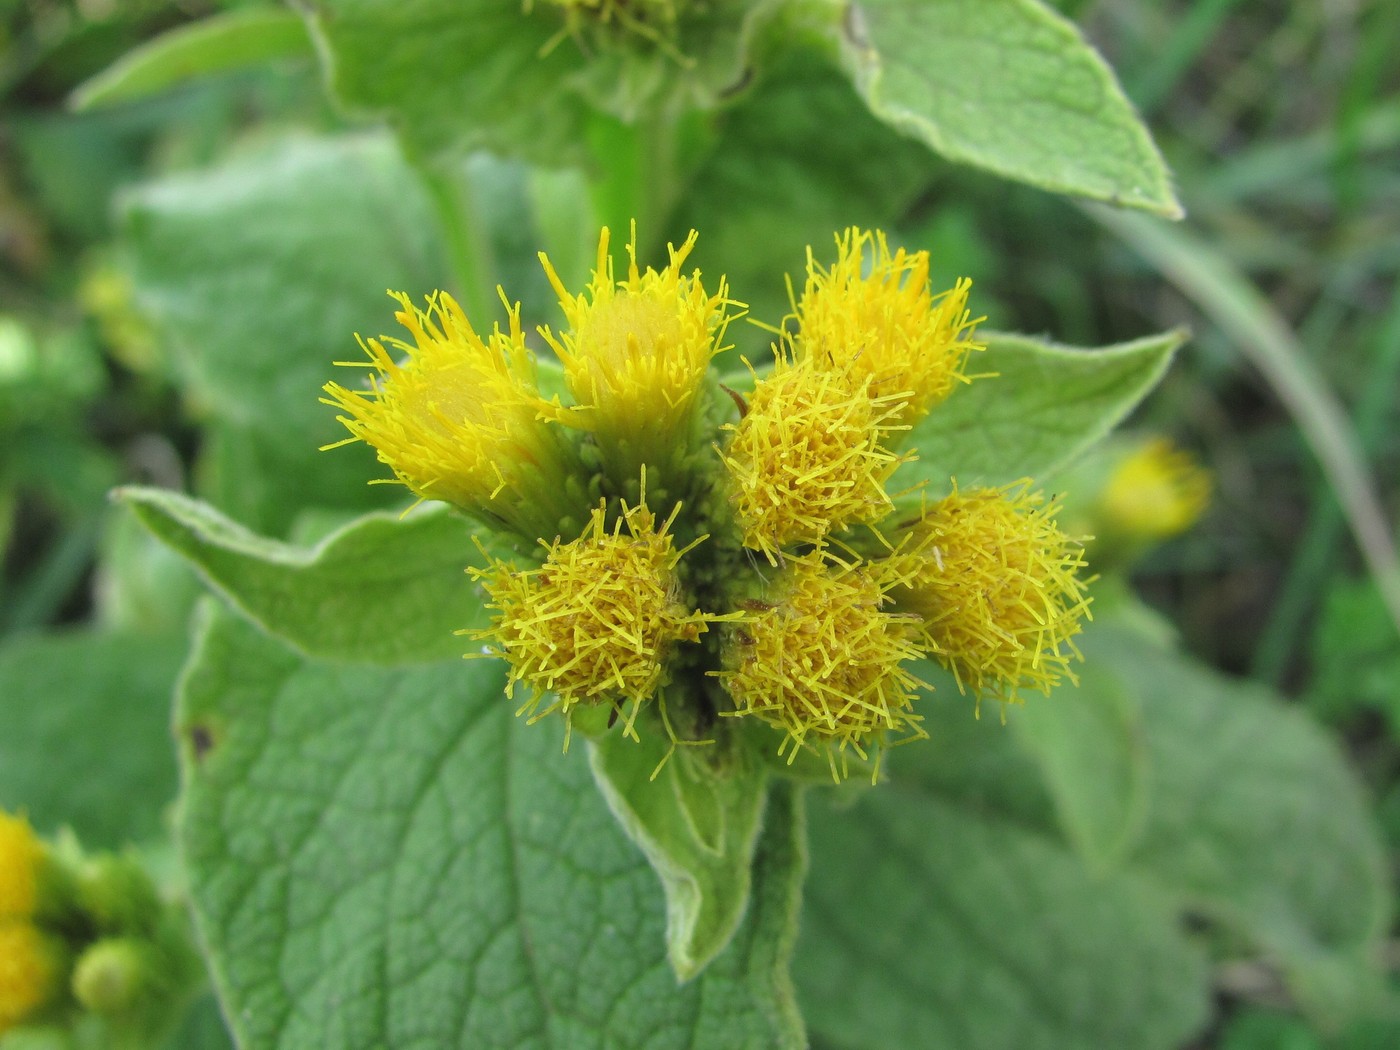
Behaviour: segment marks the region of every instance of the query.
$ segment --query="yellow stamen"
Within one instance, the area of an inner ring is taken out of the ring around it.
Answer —
[[[745,416],[737,423],[725,426],[735,434],[720,454],[730,474],[734,512],[747,546],[761,551],[776,565],[780,548],[797,543],[818,543],[832,532],[848,525],[875,522],[892,508],[884,484],[904,458],[886,449],[885,438],[902,427],[893,420],[899,412],[898,398],[873,396],[868,379],[856,381],[846,374],[797,363],[781,352],[772,374],[757,382]]]
[[[478,335],[455,300],[441,291],[429,299],[427,311],[414,307],[405,293],[394,293],[402,308],[395,316],[413,337],[413,343],[388,338],[387,345],[408,356],[401,365],[378,338],[360,341],[375,371],[368,391],[350,390],[336,382],[326,384],[327,403],[348,413],[339,417],[354,439],[370,444],[403,484],[422,498],[442,500],[526,535],[538,536],[553,528],[572,509],[565,500],[572,464],[568,448],[554,429],[538,418],[544,404],[536,387],[534,362],[525,345],[517,306],[508,308],[508,330],[495,329],[486,341]]]
[[[966,306],[971,280],[959,279],[951,289],[936,295],[931,292],[928,252],[890,251],[884,233],[850,228],[837,237],[838,259],[829,269],[819,266],[809,248],[806,285],[797,308],[799,331],[795,341],[800,358],[869,379],[873,396],[898,398],[900,423],[916,422],[968,378],[963,371],[968,352],[984,348],[972,338],[976,323]]]
[[[1075,680],[1068,664],[1081,656],[1073,641],[1090,613],[1085,584],[1077,575],[1085,565],[1081,544],[1062,533],[1054,519],[1054,504],[1046,505],[1041,494],[1027,492],[1028,481],[1001,488],[956,492],[926,509],[915,531],[916,568],[907,588],[897,591],[900,606],[923,615],[935,657],[956,676],[960,687],[1001,700],[1016,701],[1022,688],[1048,692],[1064,677]]]
[[[924,655],[917,618],[886,611],[890,589],[908,577],[900,562],[843,560],[820,550],[801,557],[789,557],[765,600],[746,603],[748,616],[732,628],[725,646],[725,669],[716,673],[733,698],[738,716],[753,715],[787,732],[790,761],[800,746],[827,751],[832,757],[849,749],[864,758],[868,749],[892,736],[906,739],[925,735],[911,704],[922,683],[902,665]]]

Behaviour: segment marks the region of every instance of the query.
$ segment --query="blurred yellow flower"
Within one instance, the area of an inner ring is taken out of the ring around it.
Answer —
[[[0,811],[0,921],[17,918],[26,919],[33,916],[38,906],[39,888],[39,869],[44,856],[44,849],[26,818]]]
[[[1122,459],[1113,470],[1097,501],[1095,510],[1105,532],[1132,540],[1155,542],[1186,532],[1202,516],[1211,499],[1212,476],[1189,455],[1162,437],[1145,443]]]
[[[0,1035],[35,1016],[56,999],[61,990],[64,954],[59,943],[28,921],[0,921]]]
[[[933,657],[953,673],[961,688],[971,689],[977,695],[1015,702],[1023,688],[1047,692],[1064,677],[1074,679],[1069,663],[1081,657],[1073,641],[1089,614],[1089,601],[1079,572],[1085,565],[1081,543],[1066,536],[1054,521],[1055,508],[1022,482],[1001,488],[958,491],[925,509],[914,531],[916,564],[907,587],[898,592],[900,607],[923,615]]]

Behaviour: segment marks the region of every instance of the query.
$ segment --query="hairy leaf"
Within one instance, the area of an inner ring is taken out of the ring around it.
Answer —
[[[801,871],[800,818],[788,789],[775,790],[757,850],[753,894],[743,923],[724,952],[694,981],[679,986],[666,958],[662,899],[647,861],[623,835],[592,784],[582,747],[561,755],[558,723],[530,726],[512,717],[497,665],[456,661],[407,669],[348,667],[305,660],[226,612],[206,623],[183,687],[177,723],[186,775],[179,831],[199,923],[222,1000],[242,1050],[273,1048],[568,1048],[797,1047],[805,1044],[786,975]]]

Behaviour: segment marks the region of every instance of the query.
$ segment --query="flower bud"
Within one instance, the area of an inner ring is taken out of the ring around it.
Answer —
[[[869,379],[872,397],[894,399],[898,423],[914,424],[951,393],[958,383],[969,381],[962,370],[969,352],[984,348],[971,338],[976,324],[966,306],[971,282],[961,279],[952,288],[936,295],[931,292],[928,252],[890,251],[884,233],[850,228],[837,237],[838,261],[827,270],[816,263],[809,248],[806,284],[797,308],[799,332],[795,342],[802,360]]]
[[[786,732],[790,762],[801,746],[827,751],[834,775],[839,779],[835,756],[848,748],[864,758],[869,747],[884,742],[888,736],[910,738],[924,735],[911,705],[922,683],[902,665],[923,656],[917,619],[889,611],[889,589],[902,579],[895,561],[841,561],[819,550],[801,557],[789,557],[764,598],[743,603],[748,615],[730,629],[725,646],[724,669],[717,674],[733,698],[738,716],[754,716]]]
[[[422,498],[444,500],[481,519],[530,538],[550,533],[573,514],[581,519],[576,457],[560,431],[538,417],[545,404],[536,387],[534,362],[525,345],[517,307],[510,308],[508,330],[496,329],[485,341],[476,333],[457,302],[441,291],[430,299],[427,311],[414,308],[406,294],[395,294],[403,309],[395,316],[414,338],[414,344],[390,338],[386,343],[408,357],[397,363],[378,338],[360,342],[376,372],[367,391],[352,390],[334,382],[326,384],[324,402],[347,413],[338,418],[353,436],[326,449],[359,440],[373,446],[401,483]]]
[[[681,269],[698,239],[693,231],[680,248],[669,247],[670,263],[664,270],[638,270],[635,223],[627,249],[630,261],[626,278],[616,280],[607,227],[600,234],[596,266],[586,293],[570,294],[543,252],[539,256],[569,325],[557,336],[546,327],[540,333],[559,356],[574,408],[556,407],[553,418],[592,434],[600,447],[604,464],[618,492],[637,481],[643,465],[671,472],[695,443],[691,430],[705,386],[711,360],[720,349],[729,320],[726,282],[721,277],[714,295],[706,293],[698,270],[685,276]]]
[[[84,951],[78,959],[72,979],[73,992],[80,1004],[96,1013],[110,1016],[130,1013],[143,1005],[151,996],[170,983],[168,967],[158,950],[150,942],[137,938],[107,938],[95,942]]]
[[[820,543],[829,534],[849,525],[874,522],[888,513],[892,505],[884,484],[903,460],[885,447],[900,406],[895,399],[872,396],[870,380],[798,363],[781,353],[772,374],[756,382],[745,416],[737,423],[726,426],[734,435],[720,453],[729,474],[735,519],[742,530],[744,545],[762,552],[776,565],[781,548],[801,543]]]
[[[914,530],[915,571],[898,594],[900,607],[921,614],[936,659],[955,675],[960,687],[1003,700],[1016,700],[1021,689],[1048,691],[1064,676],[1072,678],[1068,663],[1080,656],[1072,640],[1089,614],[1084,582],[1076,575],[1085,565],[1081,543],[1066,536],[1054,521],[1054,508],[1021,483],[1003,488],[957,491],[926,509]]]
[[[582,537],[545,545],[548,554],[540,568],[521,570],[503,561],[471,573],[484,584],[495,616],[491,628],[469,633],[490,643],[487,653],[503,657],[511,664],[510,685],[523,681],[533,695],[521,710],[535,712],[540,700],[551,693],[555,698],[536,718],[558,709],[567,715],[576,704],[631,703],[627,726],[629,733],[637,707],[667,681],[670,654],[676,643],[697,641],[713,617],[693,611],[681,600],[677,566],[686,549],[676,550],[669,530],[676,512],[657,529],[653,514],[644,504],[627,507],[609,530],[605,507],[596,508]]]

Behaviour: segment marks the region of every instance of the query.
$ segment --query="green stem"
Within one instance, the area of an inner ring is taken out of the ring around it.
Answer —
[[[70,524],[57,544],[48,551],[40,563],[24,580],[0,611],[0,636],[37,629],[52,622],[91,564],[95,555],[102,517],[101,513],[87,515]]]
[[[467,315],[476,326],[483,326],[495,310],[494,283],[491,278],[494,268],[485,221],[480,215],[471,188],[461,168],[451,168],[441,161],[416,157],[406,148],[406,156],[419,174],[431,200],[439,221],[454,279],[454,291]]]
[[[635,219],[641,241],[638,245],[639,258],[651,257],[651,247],[664,238],[665,222],[678,200],[682,184],[677,120],[667,114],[645,116],[630,124],[606,117],[596,118],[589,130],[589,142],[599,176],[591,183],[590,195],[596,219],[614,232],[615,244],[625,233]]]

